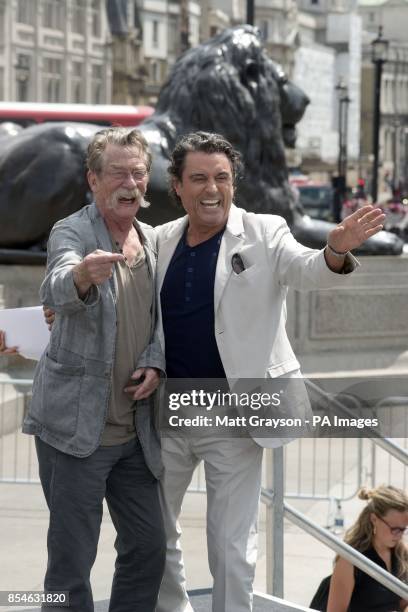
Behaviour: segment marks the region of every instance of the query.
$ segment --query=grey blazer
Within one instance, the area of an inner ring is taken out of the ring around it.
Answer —
[[[111,374],[114,356],[116,335],[116,297],[117,287],[115,273],[112,278],[101,285],[92,287],[85,300],[79,299],[73,280],[72,268],[89,253],[97,249],[112,251],[110,236],[96,205],[92,204],[55,224],[49,237],[47,269],[40,291],[41,302],[57,312],[49,343],[37,366],[34,378],[32,402],[23,425],[23,432],[38,435],[43,441],[64,452],[80,457],[87,457],[99,446],[106,418],[111,387]],[[154,399],[139,401],[135,414],[135,424],[138,438],[143,449],[146,462],[155,477],[159,478],[162,473],[160,446],[154,426]],[[152,318],[152,341],[138,360],[138,367],[154,367],[164,371],[165,361],[159,343],[154,338],[155,311]],[[149,268],[153,284],[156,264],[155,237],[153,228],[138,222],[138,227],[142,234]]]

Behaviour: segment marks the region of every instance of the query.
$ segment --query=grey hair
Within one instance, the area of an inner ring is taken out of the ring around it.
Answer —
[[[99,175],[102,170],[103,158],[103,154],[108,144],[118,145],[124,147],[137,147],[145,159],[146,163],[147,171],[150,172],[152,161],[152,156],[147,141],[141,132],[137,129],[121,127],[110,127],[101,130],[96,133],[88,146],[86,162],[89,170]]]

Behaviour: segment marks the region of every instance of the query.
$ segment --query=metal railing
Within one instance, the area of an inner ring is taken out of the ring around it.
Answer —
[[[31,396],[32,379],[5,378],[0,380],[0,482],[30,484],[39,482],[37,462],[35,453],[33,437],[23,435],[20,430]]]
[[[375,440],[372,440],[369,472],[371,485],[375,486],[380,482],[387,482],[388,484],[396,486],[404,490],[408,489],[408,467],[404,460],[405,456],[408,451],[408,438],[396,440],[379,438]]]
[[[286,518],[345,558],[404,599],[408,599],[408,586],[399,580],[354,549],[292,507],[284,502],[284,454],[282,448],[273,449],[273,455],[267,463],[268,477],[268,487],[262,491],[262,499],[266,504],[266,533],[271,532],[271,536],[267,537],[267,591],[273,593],[279,597],[283,596],[284,580],[283,569],[284,547],[283,539],[284,527],[284,518]],[[408,461],[408,451],[392,440],[384,438],[372,437],[371,442],[374,448],[380,448],[403,465],[405,478]],[[336,398],[331,398],[333,404],[347,415],[354,416],[353,411]],[[307,386],[319,396],[325,393],[311,381],[307,381]],[[407,403],[407,398],[401,398],[401,402]],[[371,478],[375,480],[375,474],[373,469]],[[360,460],[362,455],[359,453]]]
[[[266,554],[267,568],[266,582],[267,586],[267,591],[279,597],[283,597],[284,583],[283,565],[284,553],[284,543],[283,539],[284,527],[284,517],[336,552],[379,582],[384,586],[404,599],[408,599],[408,586],[391,574],[370,560],[350,546],[288,504],[284,500],[284,471],[283,467],[284,457],[282,447],[272,450],[273,455],[268,457],[268,487],[262,490],[262,500],[266,505],[266,518],[267,548]],[[408,452],[403,448],[393,441],[388,439],[374,438],[371,442],[405,465],[408,466]]]
[[[327,500],[345,501],[354,498],[359,488],[364,484],[369,483],[373,486],[380,481],[380,472],[384,473],[384,467],[387,463],[387,475],[385,479],[388,483],[405,489],[408,481],[408,471],[405,465],[396,465],[396,461],[391,454],[386,454],[380,444],[367,446],[367,440],[351,438],[301,438],[292,442],[284,447],[285,495],[286,499]],[[0,378],[0,482],[38,482],[37,463],[31,438],[20,433],[22,419],[30,397],[31,379]],[[189,492],[205,492],[205,476],[201,463],[193,477]],[[266,463],[263,465],[263,485],[266,486]],[[408,409],[407,411],[406,427],[403,427],[402,435],[408,432]],[[403,443],[408,446],[407,437]]]
[[[364,442],[362,438],[300,438],[284,447],[285,493],[285,498],[317,500],[333,500],[346,501],[355,497],[362,484],[363,470],[363,446]]]
[[[284,503],[284,516],[305,531],[324,544],[328,546],[342,557],[368,574],[377,581],[404,599],[408,599],[408,586],[384,569],[344,542],[340,540],[326,529],[322,528],[292,507]]]
[[[368,467],[364,467],[363,447],[364,439],[310,438],[299,438],[284,447],[285,498],[328,501],[333,500],[346,501],[353,498],[363,483],[363,474],[368,471]],[[205,476],[202,462],[194,472],[193,478],[188,490],[195,493],[205,493]],[[263,469],[262,482],[266,487],[266,468],[264,462]],[[358,469],[354,469],[357,463]]]
[[[349,475],[355,456],[360,467],[362,457],[361,440],[311,439],[298,439],[285,447],[285,497],[328,500],[333,498],[343,500],[353,498],[361,483],[361,466],[358,470],[358,477],[350,479]],[[21,434],[21,424],[30,396],[32,380],[9,378],[0,381],[0,482],[35,483],[39,482],[36,458],[32,442],[32,437]],[[205,492],[205,478],[202,463],[196,470],[189,488],[190,492]],[[263,482],[265,486],[267,476],[264,463],[263,472]],[[325,463],[325,470],[322,474],[321,465],[323,459]],[[331,459],[336,456],[336,465]]]

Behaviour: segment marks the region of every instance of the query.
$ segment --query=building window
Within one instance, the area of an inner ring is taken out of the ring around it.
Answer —
[[[392,135],[388,130],[385,131],[384,146],[384,152],[383,161],[388,161],[392,160],[392,154],[393,150],[392,146],[393,142]]]
[[[75,103],[79,103],[84,102],[84,87],[83,70],[83,66],[82,62],[77,61],[73,61],[72,66],[72,101]]]
[[[260,30],[261,36],[262,41],[267,41],[269,36],[269,25],[267,20],[262,20],[259,27]]]
[[[159,23],[157,20],[153,20],[152,25],[152,43],[153,47],[158,47],[159,39]]]
[[[43,65],[43,97],[45,102],[62,102],[62,62],[60,59],[50,58],[44,58]]]
[[[44,27],[52,29],[62,30],[64,22],[64,7],[63,0],[43,0],[43,23]]]
[[[103,65],[92,65],[92,90],[91,94],[92,98],[92,103],[97,104],[101,104],[103,101]]]
[[[170,17],[168,23],[168,49],[169,53],[177,53],[177,47],[179,40],[178,36],[179,32],[177,22],[175,19]]]
[[[375,21],[375,14],[374,12],[370,12],[368,15],[369,21],[370,23],[374,23]]]
[[[408,113],[408,81],[406,81],[404,86],[404,90],[403,101],[404,101],[403,106],[403,111],[404,113]],[[408,162],[408,157],[407,160]]]
[[[0,100],[4,100],[5,87],[4,86],[4,75],[5,77],[4,68],[2,67],[0,67]]]
[[[91,6],[92,20],[92,35],[97,38],[101,38],[101,9],[100,0],[92,0]]]
[[[17,22],[26,24],[30,25],[34,25],[35,21],[36,8],[36,4],[35,0],[18,0],[17,9]]]
[[[17,78],[16,86],[17,84],[16,90],[17,88],[16,95],[17,101],[21,102],[25,102],[28,101],[28,78],[24,80],[22,79]]]
[[[388,88],[388,83],[387,79],[383,76],[382,78],[381,93],[381,97],[380,101],[381,107],[381,112],[385,112],[386,106],[387,108]]]
[[[5,44],[5,4],[0,1],[0,50]]]
[[[155,84],[159,82],[159,66],[157,62],[153,61],[151,64],[150,74],[152,83],[156,83]]]
[[[23,102],[28,101],[29,93],[29,86],[30,66],[31,60],[30,56],[23,54],[18,54],[17,59],[17,63],[15,67],[16,81],[16,95],[17,101]]]
[[[390,99],[391,87],[391,83],[388,79],[384,79],[383,86],[383,94],[381,102],[382,102],[381,106],[383,112],[387,112],[390,108]]]
[[[73,0],[72,11],[72,32],[84,35],[85,34],[86,18],[86,11],[85,0]]]
[[[136,0],[133,4],[133,27],[137,29],[140,29],[141,25],[140,23],[140,19],[138,3]]]

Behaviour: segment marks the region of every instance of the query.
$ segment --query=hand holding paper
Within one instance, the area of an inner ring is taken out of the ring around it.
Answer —
[[[49,333],[44,318],[42,306],[25,308],[7,309],[0,310],[0,350],[5,354],[18,351],[23,357],[38,360],[44,351],[48,344],[49,338]]]
[[[17,347],[8,347],[6,343],[5,335],[6,335],[4,331],[0,330],[0,353],[3,354],[16,354],[17,352]]]

